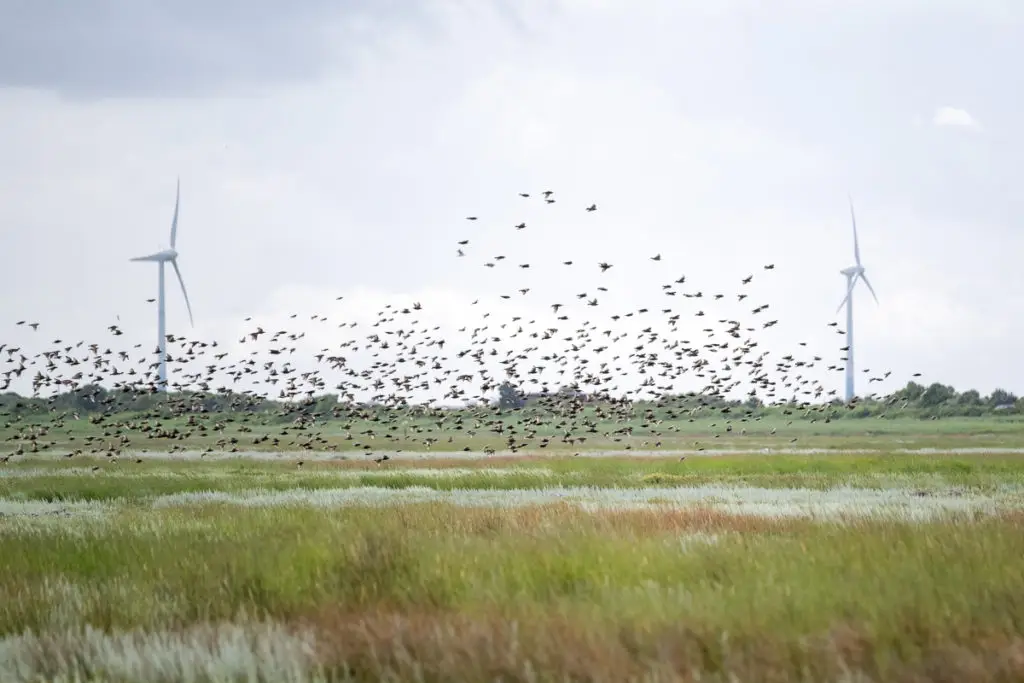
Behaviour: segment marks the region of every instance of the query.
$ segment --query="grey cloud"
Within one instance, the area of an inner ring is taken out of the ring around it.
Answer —
[[[342,17],[324,3],[304,3],[283,20],[268,1],[253,6],[245,30],[231,24],[240,5],[216,3],[212,16],[193,0],[164,20],[151,10],[131,9],[150,59],[169,50],[163,20],[202,37],[222,33],[225,56],[259,47],[297,72],[322,57],[299,88],[268,82],[268,68],[223,57],[220,73],[202,73],[213,40],[180,39],[173,49],[194,55],[180,71],[178,93],[223,93],[261,80],[267,87],[255,97],[64,101],[47,92],[0,92],[0,226],[0,252],[20,254],[0,274],[3,289],[19,293],[0,301],[0,324],[32,315],[56,334],[98,335],[114,314],[132,337],[149,343],[154,331],[152,307],[142,302],[155,288],[155,272],[127,258],[155,250],[166,240],[176,172],[183,175],[182,265],[199,326],[230,341],[244,316],[295,313],[304,302],[321,314],[338,296],[371,314],[394,294],[433,305],[444,296],[484,300],[509,288],[508,276],[480,264],[497,253],[535,262],[521,306],[529,312],[578,292],[557,267],[563,255],[591,265],[608,258],[618,265],[606,278],[629,306],[656,284],[665,269],[710,289],[770,257],[777,265],[771,310],[803,341],[832,346],[831,320],[843,294],[840,270],[852,258],[846,192],[857,202],[862,252],[882,304],[857,294],[861,366],[917,370],[960,386],[1024,388],[1024,370],[1004,366],[1024,319],[1019,271],[1021,197],[1012,189],[1024,140],[1016,126],[1024,101],[1004,80],[1022,54],[1020,25],[971,14],[966,0],[957,16],[953,0],[894,0],[872,3],[817,2],[814,14],[793,10],[797,0],[768,4],[760,15],[735,9],[755,0],[723,0],[711,15],[682,0],[630,2],[444,0],[386,7],[347,4]],[[157,93],[120,62],[103,88],[38,82],[35,86],[88,95]],[[937,106],[963,107],[985,125],[976,134],[928,125]],[[351,68],[338,69],[336,45],[295,44],[327,27],[354,40],[338,44],[353,57]],[[530,209],[514,192],[556,188],[559,203]],[[171,292],[171,324],[184,324],[184,306]],[[466,259],[454,258],[455,240],[472,239]],[[665,253],[662,271],[644,268],[655,251]],[[602,207],[594,216],[581,211],[592,200]],[[531,227],[509,236],[520,219]]]
[[[162,96],[169,97],[214,94],[277,83],[314,80],[329,69],[336,53],[363,38],[376,21],[395,21],[421,14],[414,3],[395,0],[297,0],[293,2],[267,0],[1,0],[0,5],[0,85],[48,90],[72,97]]]

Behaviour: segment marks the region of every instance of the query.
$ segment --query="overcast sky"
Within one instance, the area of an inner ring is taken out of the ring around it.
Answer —
[[[470,324],[504,292],[527,318],[602,284],[597,262],[612,262],[602,306],[663,308],[660,285],[686,274],[688,289],[733,294],[746,274],[780,325],[765,333],[764,346],[782,354],[800,339],[832,359],[841,340],[829,326],[845,293],[841,269],[854,263],[847,193],[856,204],[862,259],[880,303],[861,286],[855,294],[858,367],[893,371],[890,391],[914,373],[961,388],[1024,390],[1018,343],[1024,331],[1023,194],[1012,183],[1024,151],[1024,95],[1013,79],[1024,58],[1024,5],[1017,0],[790,0],[766,3],[749,0],[476,0],[394,1],[0,0],[0,287],[0,340],[42,350],[56,338],[93,340],[118,321],[129,339],[151,343],[156,330],[156,266],[127,260],[168,246],[176,177],[181,175],[180,263],[196,317],[193,331],[175,280],[168,280],[169,330],[228,343],[259,322],[267,328],[294,329],[313,313],[369,322],[384,303],[423,302],[422,320]],[[310,326],[308,348],[330,347],[337,327]],[[21,318],[41,322],[38,333],[13,325]],[[482,265],[497,253],[509,256],[494,269]],[[543,189],[555,190],[555,205],[536,198]],[[455,254],[460,239],[471,239],[462,259]]]

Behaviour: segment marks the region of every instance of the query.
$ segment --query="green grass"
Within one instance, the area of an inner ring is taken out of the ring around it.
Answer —
[[[520,415],[493,416],[494,424],[485,424],[467,416],[460,429],[450,420],[440,427],[433,420],[412,418],[390,422],[328,420],[303,429],[280,423],[263,424],[260,418],[221,414],[200,417],[191,427],[184,418],[145,420],[134,414],[112,416],[99,426],[85,420],[30,417],[0,430],[0,453],[39,448],[45,452],[132,450],[296,451],[300,450],[373,451],[396,450],[422,452],[505,450],[509,434],[513,432],[521,452],[617,450],[627,449],[652,450],[807,448],[819,449],[1024,448],[1024,421],[1017,417],[950,418],[931,420],[904,417],[815,421],[770,414],[758,420],[753,418],[696,418],[646,422],[639,417],[619,422],[595,418],[595,432],[578,427],[571,429],[573,438],[584,437],[584,441],[563,442],[565,428],[559,418],[549,415],[527,426],[518,423]],[[175,436],[157,436],[146,425]],[[506,431],[500,435],[491,431],[499,422]]]
[[[892,487],[941,488],[989,491],[1005,486],[1024,486],[1024,454],[921,455],[911,454],[877,455],[747,455],[677,458],[578,458],[569,456],[540,458],[492,458],[477,460],[396,460],[380,465],[358,461],[307,461],[298,469],[295,457],[280,462],[243,459],[174,461],[170,459],[119,460],[116,464],[104,458],[26,459],[9,464],[0,473],[0,498],[16,500],[106,500],[143,501],[157,495],[208,491],[237,492],[255,489],[278,491],[299,489],[314,490],[376,486],[394,488],[421,486],[440,490],[471,489],[515,490],[564,486],[585,486],[609,488],[641,488],[653,486],[695,486],[713,484],[783,488],[825,489],[841,485],[868,488]]]
[[[343,509],[328,514],[302,507],[255,509],[206,506],[160,511],[129,509],[103,522],[10,526],[0,529],[4,581],[0,585],[0,634],[55,631],[87,623],[111,633],[139,627],[149,632],[177,631],[197,624],[270,619],[291,629],[313,628],[319,670],[340,680],[623,680],[645,675],[673,681],[698,669],[706,679],[835,680],[845,668],[879,680],[908,680],[942,671],[952,679],[998,680],[1001,649],[1020,647],[1024,616],[1024,518],[1020,514],[984,520],[956,518],[925,524],[874,521],[840,524],[734,516],[703,510],[589,513],[564,505],[505,511],[433,505]]]
[[[20,455],[0,468],[0,680],[135,681],[317,681],[642,681],[731,680],[1010,681],[1024,678],[1024,453],[901,454],[891,435],[881,453],[637,457],[550,455],[394,459],[378,465],[360,455],[199,458]],[[808,490],[851,487],[854,504],[870,488],[913,490],[921,495],[898,499],[909,511],[941,496],[990,496],[1003,502],[991,510],[920,518],[897,511],[890,515],[788,516],[766,504],[756,516],[722,501],[591,510],[565,503],[499,508],[457,506],[459,497],[477,488],[509,492],[558,487],[632,489],[706,486]],[[314,505],[315,492],[369,486],[397,489],[413,486],[452,491],[452,503],[395,503],[390,491],[374,494],[386,505]],[[182,500],[159,506],[161,495],[210,492],[292,491],[301,494],[262,506]]]

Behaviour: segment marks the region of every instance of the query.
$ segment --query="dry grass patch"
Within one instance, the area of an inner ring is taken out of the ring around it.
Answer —
[[[581,615],[419,612],[415,613],[356,613],[329,607],[299,620],[316,635],[321,665],[357,680],[491,681],[589,681],[598,682],[641,681],[889,681],[897,682],[946,681],[950,683],[1021,680],[1024,676],[1024,638],[1011,633],[975,633],[951,644],[945,634],[912,632],[901,643],[876,637],[869,627],[842,623],[799,639],[784,638],[768,632],[723,632],[717,625],[685,620],[675,624],[615,623]]]
[[[1018,681],[1024,678],[1024,639],[1018,633],[963,627],[952,641],[948,630],[909,629],[899,640],[879,635],[869,625],[838,621],[830,627],[798,638],[752,629],[729,631],[696,618],[669,622],[609,620],[586,610],[553,611],[479,609],[461,612],[430,610],[354,610],[329,604],[285,621],[251,620],[242,615],[231,622],[201,623],[174,630],[100,631],[89,627],[41,634],[25,633],[0,639],[0,678],[11,683],[98,681],[124,683],[139,681],[218,683],[229,681],[269,681],[289,683],[325,683],[329,681],[505,681],[510,683],[571,680],[597,683],[721,681],[857,681],[978,683]]]

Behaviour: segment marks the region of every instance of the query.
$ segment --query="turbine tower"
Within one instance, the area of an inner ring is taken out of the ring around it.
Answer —
[[[862,280],[868,288],[877,304],[878,300],[874,290],[866,276],[864,267],[861,262],[857,233],[856,222],[852,199],[850,197],[850,206],[853,231],[855,264],[840,271],[847,278],[846,295],[837,309],[837,313],[846,305],[846,332],[847,350],[845,372],[845,401],[848,403],[852,401],[855,395],[854,390],[854,342],[853,319],[853,301],[852,296],[853,290],[858,280]]]
[[[159,357],[158,390],[164,392],[168,391],[167,375],[165,287],[165,267],[167,263],[171,264],[180,283],[189,315],[190,323],[194,325],[188,296],[177,261],[178,253],[175,249],[180,197],[180,178],[177,183],[175,206],[170,235],[170,247],[150,255],[129,259],[136,262],[154,262],[158,264],[158,351]]]

